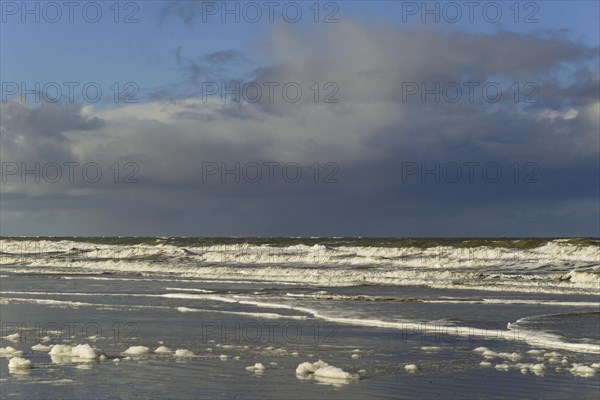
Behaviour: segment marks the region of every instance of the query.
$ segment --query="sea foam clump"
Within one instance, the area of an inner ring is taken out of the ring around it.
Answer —
[[[132,346],[125,350],[124,354],[131,356],[142,356],[147,354],[150,353],[150,349],[148,347],[144,346]]]
[[[85,359],[95,359],[100,356],[100,352],[93,348],[88,344],[83,344],[81,345],[72,346],[68,345],[57,345],[53,346],[49,353],[50,355],[59,356],[71,357]]]
[[[345,371],[340,368],[332,366],[327,366],[318,369],[314,372],[314,376],[316,377],[329,379],[352,380],[358,380],[359,376]]]
[[[194,357],[195,355],[192,351],[185,349],[177,349],[175,352],[175,356],[178,357],[185,358]]]
[[[361,379],[359,375],[350,373],[345,371],[340,368],[332,366],[321,360],[313,363],[305,362],[299,364],[296,370],[296,374],[299,378],[304,379],[312,377],[316,379],[326,381],[330,380],[341,381],[352,381]]]
[[[514,362],[521,360],[524,357],[518,353],[514,352],[512,353],[498,353],[497,355],[498,357],[508,359]]]
[[[573,375],[583,377],[591,377],[595,375],[596,373],[596,369],[591,367],[592,366],[586,366],[582,364],[580,364],[574,363],[570,369],[569,370]]]
[[[545,372],[546,368],[544,364],[543,363],[540,363],[532,365],[528,368],[536,375],[539,376],[543,376]]]
[[[32,350],[37,351],[49,352],[52,349],[53,345],[47,346],[40,343],[31,347]]]
[[[23,352],[16,349],[10,346],[8,346],[4,348],[0,348],[0,357],[13,357],[18,356],[23,354]]]
[[[404,368],[407,372],[412,373],[416,372],[418,369],[418,367],[414,364],[407,364],[409,365],[405,365]]]
[[[6,339],[13,342],[17,342],[20,341],[21,337],[20,333],[16,332],[18,333],[11,334],[4,337]]]
[[[14,357],[9,360],[8,367],[10,372],[12,372],[16,370],[25,370],[30,369],[34,366],[33,365],[31,361],[20,357]]]
[[[297,375],[306,375],[314,373],[317,369],[330,365],[320,359],[319,361],[312,363],[308,362],[304,362],[298,365],[296,372]]]
[[[93,348],[88,344],[84,344],[82,345],[78,345],[74,347],[72,351],[72,355],[75,356],[82,358],[89,359],[94,359],[99,357],[100,353]]]
[[[250,366],[246,367],[246,370],[251,371],[258,372],[262,372],[266,369],[265,366],[261,363],[256,363],[252,366]]]
[[[75,346],[67,345],[53,345],[49,353],[53,363],[60,364],[68,363],[69,362],[88,363],[92,362],[100,357],[101,353],[97,350],[93,348],[88,344],[84,344]]]
[[[498,353],[491,350],[487,350],[482,353],[481,353],[484,357],[489,358],[494,358],[498,357]]]
[[[154,353],[161,354],[172,354],[173,352],[171,349],[165,346],[160,346],[154,350]]]

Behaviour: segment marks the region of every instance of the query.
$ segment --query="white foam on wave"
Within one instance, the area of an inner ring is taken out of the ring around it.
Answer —
[[[168,293],[166,294],[158,295],[161,297],[179,299],[200,299],[211,300],[229,303],[236,303],[237,300],[222,296],[212,295],[189,294],[185,293]]]
[[[198,299],[257,306],[263,308],[285,309],[297,311],[314,317],[337,323],[361,326],[396,329],[408,331],[415,330],[425,333],[440,333],[440,329],[452,335],[466,337],[479,337],[490,338],[490,331],[471,327],[429,325],[410,320],[402,321],[387,321],[374,319],[339,317],[324,314],[318,310],[281,303],[270,303],[239,298],[233,298],[207,294],[185,293],[168,293],[159,295],[141,295],[145,297],[159,297],[189,299]],[[509,325],[508,330],[504,331],[498,330],[493,332],[494,339],[521,340],[535,346],[558,349],[564,349],[576,352],[600,353],[600,345],[588,343],[573,343],[564,341],[561,337],[549,333],[525,331],[521,329],[515,330]],[[39,304],[73,307],[89,306],[94,307],[116,307],[162,309],[175,309],[167,306],[129,305],[125,306],[46,299],[18,298],[9,298],[3,297],[3,302],[27,302]],[[187,307],[178,307],[177,310],[181,312],[216,312],[234,315],[272,319],[286,318],[291,319],[307,319],[306,315],[301,316],[259,312],[254,313],[222,310],[200,310]],[[15,335],[13,339],[18,339]]]
[[[301,320],[305,320],[308,318],[305,316],[300,316],[279,314],[275,313],[255,312],[230,311],[224,310],[199,309],[187,307],[177,307],[177,311],[184,313],[190,313],[194,312],[203,313],[215,313],[229,315],[235,315],[249,317],[253,317],[267,319],[288,319]]]
[[[98,306],[98,304],[79,302],[60,300],[45,299],[25,298],[20,298],[2,297],[4,304],[11,303],[9,302],[30,303],[46,305],[64,306],[71,307],[75,308],[85,306]]]
[[[186,296],[200,296],[196,298],[209,298],[215,301],[223,301],[229,303],[235,302],[245,305],[252,305],[263,308],[287,309],[301,312],[311,315],[315,318],[323,319],[331,322],[361,326],[396,329],[410,332],[417,331],[421,333],[433,333],[437,334],[441,332],[451,335],[463,337],[477,337],[521,341],[540,347],[560,349],[565,349],[576,352],[593,353],[600,353],[600,344],[573,343],[562,341],[559,336],[547,333],[510,329],[510,324],[508,330],[493,330],[493,338],[488,329],[452,325],[444,326],[437,324],[427,324],[414,321],[386,321],[374,319],[360,318],[337,317],[324,314],[318,310],[281,303],[270,303],[245,299],[237,295],[235,299],[219,296],[188,295]]]
[[[170,310],[174,307],[155,305],[120,304],[93,303],[73,301],[32,298],[2,297],[0,304],[21,303],[37,304],[67,308],[91,307],[108,310],[118,310],[125,309],[123,310],[141,309]],[[147,297],[160,297],[160,295],[150,295]],[[44,338],[45,342],[51,339],[49,338]]]
[[[520,328],[519,324],[533,317],[525,317],[518,320],[513,324],[508,324],[508,329],[515,332],[527,343],[533,346],[547,348],[551,349],[566,350],[574,352],[600,354],[600,343],[569,342],[563,337],[557,334],[538,330],[536,331],[524,329]],[[534,350],[530,350],[529,354],[541,354],[541,351]],[[561,354],[556,353],[545,353],[552,357],[556,357]],[[543,316],[534,316],[536,319]]]
[[[442,350],[442,348],[438,346],[421,346],[420,349],[421,350],[428,352],[436,352]]]
[[[363,284],[428,286],[434,288],[465,288],[484,291],[529,292],[546,293],[598,293],[600,277],[595,283],[572,282],[562,279],[563,273],[537,275],[521,274],[514,272],[503,274],[494,274],[488,279],[482,277],[480,272],[437,268],[400,268],[381,270],[370,270],[347,268],[315,269],[277,266],[248,267],[226,266],[193,266],[187,267],[164,264],[133,262],[108,263],[104,262],[87,262],[87,263],[60,270],[46,269],[33,270],[29,267],[25,269],[13,268],[9,270],[14,273],[77,274],[86,271],[121,273],[138,273],[171,275],[175,274],[191,278],[204,278],[204,280],[193,280],[199,282],[242,283],[268,283],[282,285],[315,285],[335,287],[365,285]],[[244,279],[240,277],[248,275],[255,279]],[[182,282],[189,282],[192,280],[182,280]],[[122,279],[112,278],[117,281]]]
[[[496,304],[517,305],[521,304],[526,305],[542,305],[572,307],[587,307],[596,308],[600,307],[600,301],[593,302],[557,301],[556,300],[524,299],[488,298],[475,299],[469,298],[455,298],[451,297],[437,298],[413,298],[393,297],[366,295],[353,295],[333,294],[326,291],[321,291],[308,294],[303,293],[299,294],[289,293],[285,295],[289,297],[295,297],[304,299],[327,300],[356,301],[387,301],[430,303],[453,304]]]
[[[543,351],[539,349],[532,349],[527,351],[528,354],[532,354],[535,355],[543,353]]]
[[[195,288],[185,288],[169,287],[164,288],[167,290],[190,292],[209,293],[214,293],[215,291],[203,289]]]
[[[0,242],[3,251],[2,264],[18,266],[14,272],[27,272],[29,267],[38,267],[49,273],[58,268],[63,273],[98,272],[166,274],[208,279],[261,281],[340,286],[368,284],[401,285],[425,285],[438,288],[453,287],[464,287],[482,290],[494,290],[559,293],[600,291],[600,250],[598,246],[573,244],[566,241],[555,240],[537,248],[523,249],[484,246],[476,247],[441,246],[424,249],[413,247],[342,246],[305,245],[301,244],[284,247],[243,243],[211,245],[187,249],[170,245],[115,245],[84,243],[71,240],[63,241],[16,241],[3,238]],[[55,257],[56,253],[70,254],[73,248],[77,249],[76,257]],[[367,270],[353,267],[363,265],[386,267]],[[549,266],[551,270],[542,274],[530,273]],[[29,256],[38,253],[41,246],[50,256],[43,253],[38,257]],[[303,268],[317,266],[336,266],[336,268]],[[160,262],[144,259],[160,257]]]
[[[174,309],[182,313],[191,312],[213,313],[251,317],[266,319],[282,319],[307,320],[307,316],[297,315],[288,315],[273,313],[232,311],[224,310],[199,309],[187,307],[174,307],[154,305],[120,304],[92,303],[75,301],[31,298],[3,297],[3,303],[28,303],[71,308],[90,307],[108,309],[153,309],[170,310]],[[190,299],[194,299],[203,298],[193,294],[177,294],[153,295],[141,295],[144,297],[160,297]],[[215,297],[206,297],[207,300],[222,301],[236,304],[236,300],[217,296]],[[18,342],[20,339],[20,334],[16,333],[6,339]],[[32,294],[39,294],[58,295],[61,293],[28,292]],[[64,293],[67,295],[80,295],[77,293]],[[101,294],[99,295],[110,296],[110,294]],[[136,295],[128,295],[132,298]]]
[[[73,296],[104,297],[158,297],[159,295],[150,294],[144,293],[113,293],[97,292],[93,293],[85,292],[55,292],[33,291],[0,291],[0,295],[8,295],[6,294],[15,295],[13,294],[25,295],[66,296]]]
[[[260,282],[259,280],[229,279],[221,279],[217,278],[209,279],[191,279],[193,278],[185,279],[163,278],[150,277],[146,278],[132,278],[117,276],[119,277],[89,276],[61,276],[60,279],[69,280],[91,280],[114,281],[132,281],[153,282],[198,283],[212,283],[227,284],[231,283],[235,284],[246,283],[254,284]],[[302,285],[302,282],[276,281],[268,281],[275,284],[294,286]],[[68,274],[68,272],[62,271],[60,272]]]
[[[61,385],[66,385],[73,384],[75,381],[71,379],[56,379],[54,380],[36,380],[35,383],[38,384]]]
[[[440,328],[450,330],[451,334],[455,334],[461,336],[474,336],[489,337],[490,332],[487,330],[469,327],[453,326],[440,327],[440,325],[432,325],[420,324],[413,320],[397,321],[386,321],[374,319],[341,317],[337,317],[324,314],[318,310],[286,304],[278,303],[270,303],[258,301],[237,299],[238,304],[252,305],[264,308],[286,309],[298,311],[306,313],[316,318],[323,319],[332,322],[343,324],[372,327],[397,329],[406,330],[417,329],[422,332],[439,332]],[[509,333],[509,331],[495,331],[495,335],[505,333]],[[227,301],[231,302],[232,298]]]
[[[599,275],[599,268],[594,268],[589,270],[579,270],[575,269],[571,271],[562,278],[567,279],[571,282],[583,286],[587,286],[596,287],[600,284]]]

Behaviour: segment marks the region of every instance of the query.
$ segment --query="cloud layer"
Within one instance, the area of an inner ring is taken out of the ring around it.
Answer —
[[[236,48],[191,56],[179,47],[172,54],[182,74],[181,84],[161,91],[161,95],[145,103],[111,107],[80,106],[69,104],[23,104],[13,100],[0,105],[3,175],[9,166],[73,162],[100,165],[104,176],[97,182],[84,179],[33,182],[29,175],[23,184],[20,172],[6,176],[2,186],[2,234],[268,235],[397,235],[401,236],[484,235],[598,235],[599,125],[600,117],[598,51],[557,35],[541,36],[502,32],[493,35],[457,32],[452,33],[390,25],[376,27],[356,20],[308,31],[290,26],[275,26],[265,45],[271,62],[242,74],[232,73],[228,65],[240,66],[251,56]],[[249,88],[237,103],[231,94],[222,102],[221,93],[206,95],[208,81],[220,88]],[[291,83],[303,90],[298,102],[286,101],[282,88]],[[233,173],[221,175],[222,167],[233,168],[240,164],[239,181]],[[257,101],[248,101],[254,94],[252,84],[264,89]],[[264,85],[274,84],[274,102],[269,99]],[[262,176],[252,183],[258,164]],[[302,177],[295,181],[297,167],[301,167]],[[457,165],[463,175],[455,183]],[[493,179],[499,167],[502,175],[497,182]],[[457,101],[455,88],[464,90]],[[129,174],[137,183],[124,181]],[[498,87],[503,95],[495,100]]]

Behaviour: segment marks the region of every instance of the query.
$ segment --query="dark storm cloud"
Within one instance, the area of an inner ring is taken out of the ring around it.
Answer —
[[[46,104],[40,107],[32,108],[18,102],[6,102],[5,118],[3,120],[3,127],[12,134],[30,137],[56,138],[61,136],[65,132],[76,130],[94,130],[103,126],[105,122],[101,119],[96,117],[89,118],[82,115],[80,106],[75,104],[56,103]]]
[[[2,161],[19,161],[24,158],[40,161],[47,160],[66,160],[73,158],[67,134],[74,131],[86,132],[90,134],[105,126],[105,121],[97,117],[89,117],[82,115],[80,106],[73,104],[56,103],[52,104],[44,104],[39,107],[31,107],[15,101],[11,101],[1,105],[2,111]]]
[[[598,69],[597,50],[565,39],[561,34],[541,36],[503,32],[494,34],[446,33],[391,26],[370,27],[354,21],[320,31],[298,32],[289,27],[278,27],[268,43],[274,63],[253,70],[250,78],[242,81],[297,83],[306,91],[299,103],[261,99],[258,103],[221,101],[219,95],[204,101],[197,84],[206,79],[222,79],[230,88],[236,80],[230,66],[245,63],[246,57],[236,50],[225,50],[206,55],[187,54],[181,47],[173,54],[184,75],[187,91],[176,85],[155,91],[158,101],[113,109],[33,107],[17,104],[2,104],[2,156],[35,160],[44,151],[65,153],[79,160],[96,159],[109,166],[115,160],[137,162],[139,183],[130,185],[84,184],[48,191],[27,191],[14,183],[3,197],[3,212],[9,211],[1,229],[14,231],[30,209],[48,209],[77,214],[77,221],[85,221],[92,234],[241,235],[588,235],[598,234],[599,128]],[[505,95],[495,103],[477,95],[475,101],[436,101],[403,94],[406,83],[433,83],[494,82],[502,86]],[[281,179],[253,183],[218,174],[203,180],[203,165],[210,163],[230,169],[236,164],[272,162],[297,163],[303,168],[303,178],[295,184]],[[423,179],[419,173],[404,179],[407,163],[432,168],[436,165],[476,163],[480,166],[473,182]],[[322,86],[333,81],[339,89],[337,103],[315,102],[309,87],[315,82]],[[510,85],[534,82],[538,89],[535,103],[515,102]],[[482,178],[481,165],[495,162],[502,170],[502,180],[493,183]],[[323,183],[326,162],[336,163],[338,183]],[[190,5],[175,3],[167,13],[195,14]],[[30,152],[14,138],[35,138],[38,151]],[[535,182],[523,182],[526,164],[535,166]],[[313,164],[319,162],[319,177],[315,183]],[[513,179],[515,163],[520,176]]]
[[[410,82],[442,83],[473,81],[483,83],[504,78],[522,82],[547,80],[549,75],[564,70],[565,66],[595,60],[599,51],[565,39],[547,38],[508,32],[501,32],[494,35],[488,35],[457,32],[445,35],[438,32],[398,27],[365,28],[349,24],[345,24],[326,34],[312,38],[302,38],[285,30],[281,33],[290,49],[296,49],[289,59],[278,64],[257,69],[255,81],[283,81],[312,82],[328,79],[337,83],[340,88],[340,97],[347,101],[352,99],[402,101],[403,85]],[[326,57],[318,48],[302,45],[302,40],[320,42],[323,47],[332,50]],[[275,40],[274,46],[278,49],[280,41]],[[289,51],[282,48],[281,52],[287,56]]]

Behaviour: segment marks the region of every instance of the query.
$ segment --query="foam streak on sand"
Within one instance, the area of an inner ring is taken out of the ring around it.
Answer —
[[[531,331],[521,330],[521,333],[526,342],[534,346],[555,349],[561,349],[576,352],[596,354],[600,354],[600,344],[586,343],[577,343],[567,342],[560,336],[547,332]]]
[[[274,313],[200,309],[185,307],[177,307],[145,305],[118,305],[47,299],[21,298],[12,298],[2,297],[2,303],[13,302],[33,303],[53,306],[72,307],[120,308],[129,309],[137,308],[175,310],[182,312],[204,312],[219,313],[269,319],[279,319],[284,318],[302,320],[311,317],[342,324],[401,330],[406,332],[443,334],[454,337],[500,339],[525,342],[530,344],[548,348],[563,349],[578,352],[600,354],[600,345],[589,343],[571,343],[556,335],[517,328],[518,322],[509,326],[509,330],[489,330],[463,326],[432,324],[412,320],[396,321],[388,321],[377,319],[338,317],[326,314],[319,310],[282,303],[256,301],[240,296],[229,297],[210,294],[188,293],[167,293],[165,294],[115,294],[115,296],[201,300],[247,305],[270,309],[285,309],[302,313],[306,315],[286,315]],[[61,294],[54,292],[9,292],[13,293],[57,295]],[[517,304],[521,302],[534,305],[536,301],[508,300],[506,304]],[[569,307],[577,302],[555,302]],[[62,295],[95,295],[84,293],[64,293]],[[111,293],[101,293],[97,296],[111,296]],[[499,299],[498,304],[505,300]],[[589,305],[584,303],[584,308]]]
[[[89,307],[118,310],[145,309],[153,309],[160,310],[158,309],[166,310],[173,309],[173,307],[154,305],[134,305],[118,304],[96,303],[78,302],[74,301],[45,299],[29,298],[1,297],[0,304],[19,303],[27,303],[70,308]]]
[[[464,326],[430,324],[414,321],[393,322],[374,319],[337,317],[329,316],[317,310],[280,303],[271,303],[249,300],[235,299],[219,296],[193,295],[189,294],[187,298],[209,299],[215,301],[223,301],[229,303],[235,302],[246,305],[252,305],[263,308],[288,309],[306,313],[314,317],[336,323],[370,327],[385,328],[401,330],[406,332],[444,334],[454,337],[465,337],[470,338],[477,337],[487,339],[501,339],[515,341],[521,341],[543,347],[565,349],[576,352],[600,354],[600,346],[595,344],[573,343],[563,342],[558,336],[516,329],[500,330],[490,330]],[[173,294],[166,294],[165,297],[171,297]]]
[[[451,304],[498,304],[531,305],[542,305],[568,307],[587,307],[596,308],[600,307],[600,302],[583,302],[565,301],[543,300],[515,299],[493,298],[453,298],[449,297],[439,298],[413,298],[382,296],[362,295],[351,295],[333,294],[326,291],[320,291],[315,293],[305,294],[286,293],[287,297],[294,298],[323,300],[356,301],[370,301],[375,302],[379,301],[392,302],[411,302],[428,303]]]
[[[531,305],[542,305],[566,307],[585,307],[596,308],[600,307],[600,302],[587,302],[540,300],[518,299],[484,298],[480,299],[462,298],[411,298],[358,295],[351,296],[347,295],[332,294],[322,291],[311,294],[295,294],[287,293],[286,296],[293,298],[324,300],[359,301],[386,301],[452,304],[498,304]],[[195,293],[172,293],[162,294],[130,293],[97,293],[63,292],[19,291],[0,291],[1,295],[13,294],[24,295],[76,296],[111,297],[164,297],[178,299],[203,299],[230,302],[237,302],[224,296],[212,295],[213,291],[201,289],[187,288],[179,288],[167,287],[166,290],[189,291]],[[211,295],[202,295],[206,293]]]
[[[229,315],[237,315],[241,316],[261,318],[266,319],[287,319],[302,320],[306,320],[307,316],[287,315],[279,314],[275,313],[253,312],[241,312],[220,310],[202,309],[198,309],[186,307],[177,307],[178,311],[183,313],[194,312],[211,313],[215,313]]]

